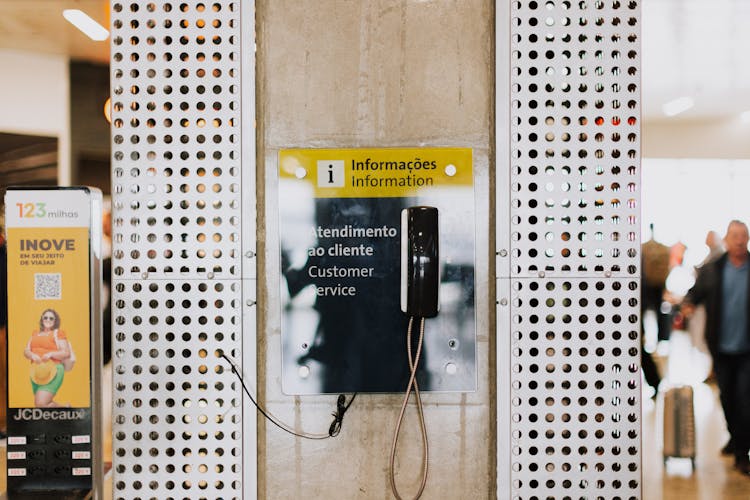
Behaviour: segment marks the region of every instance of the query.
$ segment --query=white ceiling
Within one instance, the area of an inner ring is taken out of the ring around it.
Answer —
[[[750,109],[750,58],[747,53],[750,48],[750,0],[642,0],[642,58],[643,114],[646,119],[664,118],[661,114],[661,105],[670,100],[684,96],[693,97],[696,106],[682,115],[678,119],[717,118],[728,118]]]
[[[109,64],[109,40],[94,42],[66,21],[61,14],[64,9],[80,9],[105,27],[109,29],[109,0],[0,0],[0,49],[12,49],[62,55],[66,55],[70,58]]]
[[[693,109],[668,121],[725,118],[750,109],[750,67],[748,53],[750,46],[750,0],[640,0],[642,4],[642,96],[644,121],[668,119],[662,115],[661,106],[664,102],[683,96],[691,96],[696,103]],[[105,26],[109,26],[109,0],[0,0],[0,49],[6,48],[67,55],[71,58],[106,63],[109,59],[109,41],[93,42],[64,20],[60,12],[67,7],[81,9]]]

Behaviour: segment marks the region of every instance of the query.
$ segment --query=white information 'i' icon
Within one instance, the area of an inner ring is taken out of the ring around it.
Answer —
[[[334,187],[343,187],[345,180],[344,160],[317,160],[317,184],[319,188]]]

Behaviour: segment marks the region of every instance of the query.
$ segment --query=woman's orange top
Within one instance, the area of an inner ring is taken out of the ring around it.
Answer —
[[[31,336],[30,347],[31,352],[39,356],[52,352],[54,352],[59,350],[56,343],[54,334],[53,332],[43,335],[38,331],[34,331]],[[63,340],[67,338],[63,330],[58,330],[57,335],[58,340]],[[61,363],[58,360],[52,359],[54,362]]]

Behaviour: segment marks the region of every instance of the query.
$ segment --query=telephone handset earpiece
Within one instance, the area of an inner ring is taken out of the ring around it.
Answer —
[[[407,315],[416,317],[427,318],[435,317],[438,313],[439,307],[439,298],[438,294],[440,277],[439,264],[438,209],[434,207],[422,206],[408,207],[402,211],[401,254],[401,308]]]

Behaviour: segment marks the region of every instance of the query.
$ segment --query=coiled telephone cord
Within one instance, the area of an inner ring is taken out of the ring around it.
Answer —
[[[395,458],[397,445],[401,427],[410,396],[413,388],[417,407],[421,432],[423,453],[422,460],[422,476],[420,486],[413,500],[420,499],[426,485],[428,469],[428,443],[423,409],[416,376],[417,370],[422,348],[425,328],[425,318],[420,317],[420,331],[415,356],[412,358],[412,330],[415,317],[410,315],[407,333],[407,350],[410,372],[410,378],[407,386],[394,433],[391,450],[389,467],[391,488],[393,493],[398,500],[403,500],[398,491],[395,481]]]

